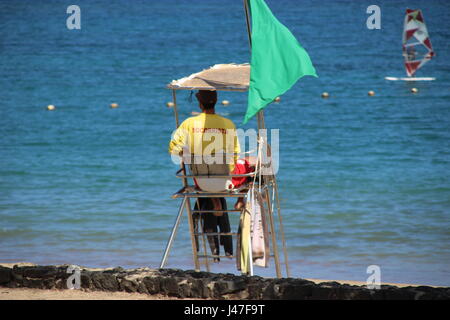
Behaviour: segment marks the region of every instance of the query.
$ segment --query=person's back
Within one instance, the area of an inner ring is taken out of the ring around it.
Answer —
[[[230,155],[229,163],[231,172],[234,167],[234,162],[238,159],[238,155],[240,148],[236,132],[236,127],[232,121],[215,113],[214,107],[217,100],[217,96],[215,91],[200,90],[196,95],[203,113],[196,116],[185,119],[174,134],[169,144],[169,153],[180,155],[187,152],[196,156],[204,156],[215,155],[224,153]]]
[[[182,156],[186,155],[186,153],[198,156],[207,156],[227,153],[226,160],[230,167],[229,173],[240,174],[245,174],[251,171],[247,161],[239,158],[240,148],[235,125],[231,120],[215,114],[215,105],[217,101],[217,91],[199,90],[196,96],[199,102],[199,106],[202,111],[200,115],[188,118],[176,130],[169,144],[169,153]],[[242,178],[233,178],[231,185],[235,187],[242,185],[246,180]],[[215,209],[219,210],[221,206],[217,198],[212,198]],[[239,198],[234,208],[241,208],[243,205],[243,199]],[[223,162],[224,157],[217,157],[212,161],[222,160]]]

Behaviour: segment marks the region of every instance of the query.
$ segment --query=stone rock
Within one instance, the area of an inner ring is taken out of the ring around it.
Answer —
[[[160,285],[160,279],[156,277],[146,277],[143,279],[143,283],[146,288],[147,292],[150,294],[156,294],[160,292],[161,292]]]
[[[124,279],[123,278],[120,282],[119,287],[120,285],[120,291],[133,292],[133,293],[138,291],[139,284],[135,281]]]
[[[126,270],[120,267],[109,269],[95,269],[81,268],[81,288],[92,290],[136,292],[148,294],[160,294],[168,296],[184,298],[241,299],[275,299],[279,300],[308,299],[320,300],[324,299],[341,300],[435,300],[450,299],[450,288],[437,288],[425,286],[413,286],[401,288],[394,286],[382,285],[380,290],[370,290],[363,286],[358,286],[328,282],[317,284],[307,280],[291,278],[279,279],[271,279],[254,276],[250,277],[230,274],[217,274],[206,272],[196,272],[192,270],[139,268]],[[66,281],[70,275],[67,271],[68,265],[56,266],[15,265],[11,268],[7,266],[0,266],[0,286],[15,288],[20,287],[25,287],[41,289],[67,289]]]
[[[29,267],[23,267],[19,269],[21,274],[25,277],[30,278],[47,278],[53,276],[55,276],[57,272],[57,268],[52,266],[47,267],[45,266],[33,266]]]
[[[180,297],[179,290],[178,282],[176,277],[163,277],[160,281],[160,287],[161,293],[166,294],[164,295],[171,296]]]
[[[189,281],[190,286],[190,290],[191,298],[207,298],[207,295],[204,289],[203,281],[200,279],[190,278]]]
[[[109,269],[102,272],[105,273],[119,273],[126,272],[124,271],[126,270],[121,267],[115,267],[117,268]]]
[[[144,283],[142,282],[144,281],[139,281],[138,285],[137,292],[143,294],[149,294],[149,293]]]
[[[12,277],[12,272],[11,268],[7,268],[7,267],[0,266],[0,284],[6,284],[10,282]]]
[[[115,276],[109,273],[99,272],[93,272],[91,278],[92,284],[94,288],[98,290],[109,291],[119,291],[119,285],[117,280]]]
[[[177,283],[178,287],[178,297],[183,298],[188,298],[192,296],[191,287],[191,283],[190,285],[189,279],[183,279]]]

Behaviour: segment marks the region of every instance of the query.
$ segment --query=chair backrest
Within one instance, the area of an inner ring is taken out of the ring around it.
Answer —
[[[185,162],[188,166],[191,174],[194,175],[198,186],[204,191],[213,192],[221,192],[234,188],[230,177],[213,177],[216,176],[226,176],[230,175],[230,167],[229,162],[230,156],[224,153],[219,154],[211,155],[197,155],[191,154],[187,156],[183,156]]]

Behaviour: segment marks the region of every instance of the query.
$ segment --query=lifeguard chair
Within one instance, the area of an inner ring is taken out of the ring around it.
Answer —
[[[253,256],[251,229],[252,222],[249,207],[253,208],[258,207],[266,246],[266,258],[271,258],[275,267],[276,277],[282,278],[281,261],[277,243],[281,240],[286,276],[290,276],[286,244],[283,227],[276,177],[274,173],[266,174],[271,165],[270,150],[266,137],[260,135],[261,129],[265,129],[264,115],[261,110],[257,116],[258,131],[257,156],[257,164],[254,171],[246,174],[234,175],[228,171],[228,165],[192,161],[188,165],[186,159],[181,159],[180,169],[176,173],[176,177],[182,181],[182,188],[172,195],[172,199],[181,199],[181,203],[166,247],[161,261],[160,268],[165,267],[176,234],[184,211],[187,211],[193,259],[195,270],[200,271],[202,263],[210,272],[210,262],[222,258],[236,258],[241,267],[245,264],[245,274],[253,275],[253,263],[257,257]],[[250,70],[250,64],[220,64],[172,82],[166,86],[172,90],[173,100],[173,105],[176,127],[180,125],[176,95],[177,90],[206,90],[246,92],[249,86]],[[217,213],[240,214],[239,226],[230,226],[236,228],[236,232],[205,232],[204,228],[198,228],[202,221],[198,216]],[[243,196],[248,204],[241,209],[228,209],[214,210],[202,208],[200,204],[200,199],[217,198],[237,198]],[[213,253],[208,253],[206,241],[214,237],[230,237],[236,241],[238,249],[234,255],[220,255]],[[249,184],[237,189],[228,187],[227,181],[243,177],[248,178]],[[200,191],[193,183],[194,178],[202,185]],[[275,220],[278,216],[278,227]],[[247,242],[242,240],[248,236]]]

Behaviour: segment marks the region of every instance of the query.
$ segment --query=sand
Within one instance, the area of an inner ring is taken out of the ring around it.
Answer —
[[[48,290],[24,288],[10,288],[0,287],[0,300],[167,300],[167,297],[158,295],[151,295],[135,293],[117,292],[88,291],[80,290]]]

